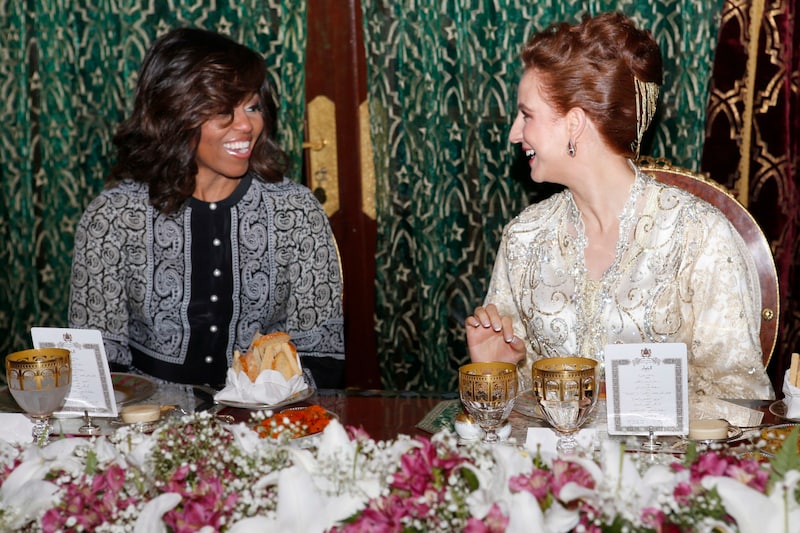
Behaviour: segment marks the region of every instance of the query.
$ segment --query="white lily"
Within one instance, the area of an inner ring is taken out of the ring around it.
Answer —
[[[493,504],[497,503],[509,518],[507,533],[522,533],[532,531],[555,533],[570,531],[576,527],[579,521],[578,512],[568,510],[555,501],[544,513],[534,496],[526,491],[512,493],[509,487],[510,477],[531,473],[533,466],[529,452],[508,446],[495,446],[492,450],[495,465],[490,469],[481,469],[465,464],[478,478],[479,488],[467,497],[467,503],[472,515],[480,519],[486,517]]]
[[[11,466],[19,455],[21,453],[16,444],[0,439],[0,466]]]
[[[164,514],[177,506],[182,499],[180,494],[176,493],[164,493],[151,500],[145,504],[134,525],[134,533],[168,533],[167,525],[162,520]]]
[[[625,453],[620,443],[610,439],[603,442],[599,465],[588,458],[577,457],[564,459],[581,465],[595,479],[596,489],[588,489],[574,483],[567,483],[562,489],[559,495],[560,499],[567,502],[583,499],[600,509],[609,510],[613,513],[621,513],[634,523],[638,523],[645,509],[660,506],[659,499],[663,494],[671,494],[676,484],[685,477],[685,473],[673,472],[667,465],[655,464],[651,466],[641,475],[631,456]]]
[[[318,455],[320,459],[335,458],[340,456],[351,457],[356,452],[357,443],[350,440],[346,430],[338,420],[332,419],[324,429],[320,438]]]
[[[522,490],[521,492],[514,494],[508,498],[508,513],[509,521],[506,529],[506,533],[525,533],[533,531],[548,532],[552,531],[545,528],[544,516],[538,502],[531,493]]]
[[[494,468],[488,469],[481,469],[465,463],[464,467],[472,471],[478,480],[478,489],[474,491],[466,498],[471,514],[476,517],[482,519],[487,515],[493,504],[497,503],[505,510],[512,510],[514,506],[512,502],[512,494],[509,487],[509,479],[513,476],[529,473],[532,469],[532,462],[528,454],[510,446],[496,446],[491,450],[495,460]],[[539,503],[534,502],[537,508]]]
[[[317,449],[316,453],[321,460],[337,460],[342,459],[350,461],[357,459],[357,455],[360,444],[357,439],[351,440],[347,432],[338,420],[333,419],[329,422],[322,434]],[[421,446],[419,443],[411,439],[399,438],[393,442],[391,447],[384,450],[383,454],[388,457],[396,461],[405,453],[413,447]]]
[[[291,448],[293,464],[301,467],[312,476],[315,485],[322,494],[337,495],[342,493],[345,486],[349,497],[357,498],[360,503],[358,508],[363,507],[369,499],[378,497],[383,489],[384,476],[377,476],[368,469],[362,467],[362,462],[367,460],[360,451],[358,440],[351,440],[343,426],[336,420],[332,420],[325,429],[320,437],[316,454],[306,449]],[[414,446],[419,446],[415,441],[399,439],[390,447],[381,451],[379,460],[385,465],[399,465],[400,456]],[[342,478],[326,475],[327,465],[337,465],[338,471],[346,473],[346,484],[342,485]]]
[[[362,499],[348,494],[333,496],[326,496],[320,493],[311,476],[305,469],[299,466],[294,466],[282,470],[279,474],[277,516],[273,519],[266,519],[255,522],[243,521],[235,525],[233,531],[241,532],[260,531],[300,531],[310,533],[326,531],[339,522],[349,517],[363,507]]]
[[[62,470],[76,474],[82,471],[83,463],[73,454],[76,448],[85,442],[79,439],[59,439],[42,448],[38,446],[30,446],[20,455],[21,463],[5,479],[0,487],[0,508],[4,515],[4,526],[14,529],[20,527],[56,503],[58,490],[55,484],[44,480],[48,473],[54,470]]]
[[[148,459],[151,455],[152,451],[156,444],[156,439],[151,435],[146,435],[136,431],[132,431],[128,434],[128,438],[124,439],[118,446],[125,455],[127,461],[132,465],[140,470],[145,471],[147,465]]]
[[[793,470],[786,473],[783,480],[775,484],[768,496],[730,477],[706,476],[701,483],[707,489],[716,488],[725,509],[735,520],[740,533],[797,533],[800,529],[800,506],[794,497],[800,480],[800,472]]]
[[[263,533],[266,531],[270,531],[269,527],[274,527],[274,522],[275,521],[263,516],[256,516],[243,519],[235,523],[228,529],[228,533]]]
[[[126,461],[119,449],[110,443],[105,437],[99,438],[91,445],[99,464],[117,463],[125,467]]]
[[[533,531],[545,533],[566,533],[574,530],[578,524],[580,519],[579,513],[566,509],[557,502],[553,502],[549,508],[543,513],[538,503],[531,493],[524,491],[512,495],[510,501],[510,507],[508,511],[509,522],[505,533],[527,533]]]
[[[264,445],[264,441],[254,430],[244,423],[225,425],[225,427],[232,433],[235,447],[241,450],[244,455],[251,455],[255,454],[257,449]]]
[[[21,467],[17,468],[6,480],[0,490],[0,530],[7,531],[13,531],[18,530],[48,509],[55,505],[58,499],[56,495],[58,490],[57,486],[50,482],[36,479],[28,480],[21,485],[11,478]],[[16,488],[10,489],[9,482]]]

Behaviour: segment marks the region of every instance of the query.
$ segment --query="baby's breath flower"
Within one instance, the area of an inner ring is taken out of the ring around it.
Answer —
[[[402,436],[390,441],[376,441],[355,429],[328,449],[319,450],[319,439],[306,441],[301,451],[285,437],[261,439],[247,428],[226,426],[206,412],[169,420],[149,436],[123,428],[106,438],[90,439],[73,449],[71,457],[53,460],[50,470],[36,466],[54,492],[52,508],[29,516],[0,502],[0,529],[15,529],[10,524],[29,520],[23,531],[63,531],[130,532],[148,502],[166,492],[178,494],[181,501],[163,515],[164,530],[191,530],[205,527],[222,532],[255,515],[271,521],[279,519],[279,473],[288,468],[304,469],[318,498],[324,502],[357,501],[355,515],[330,525],[330,531],[398,530],[419,531],[504,531],[514,510],[508,497],[525,496],[545,513],[554,506],[577,517],[576,532],[618,531],[622,533],[662,530],[736,530],[736,525],[717,491],[704,488],[703,479],[722,476],[764,495],[782,482],[769,477],[769,470],[760,462],[731,454],[724,448],[711,448],[681,463],[667,454],[672,465],[625,453],[642,478],[657,467],[664,482],[647,487],[652,493],[645,503],[637,499],[633,478],[620,482],[621,469],[606,473],[584,468],[581,462],[545,459],[532,452],[517,450],[513,461],[503,464],[503,454],[488,446],[459,444],[453,432],[443,431],[430,438]],[[22,450],[0,446],[0,487],[28,456]],[[250,429],[265,421],[285,428],[295,423],[287,417],[271,418],[273,413],[261,412],[255,414]],[[560,499],[564,490],[581,494],[568,502]],[[36,454],[34,460],[46,465],[49,459]],[[494,490],[503,481],[509,490]]]

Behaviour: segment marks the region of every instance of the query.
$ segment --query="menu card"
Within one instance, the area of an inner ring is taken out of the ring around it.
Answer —
[[[654,343],[650,344],[613,344],[605,347],[605,357],[608,433],[612,435],[688,435],[689,425],[688,384],[688,369],[686,345],[682,343]]]
[[[61,410],[55,413],[56,416],[83,415],[86,411],[90,416],[101,417],[114,417],[118,415],[116,401],[108,363],[101,334],[99,330],[33,327],[31,331],[34,348],[65,348],[71,351],[71,385],[65,402]]]

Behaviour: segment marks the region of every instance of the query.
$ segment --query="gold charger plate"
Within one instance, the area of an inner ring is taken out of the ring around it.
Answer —
[[[121,406],[147,399],[156,391],[156,384],[147,377],[135,374],[114,372],[110,374],[114,391],[116,403]]]

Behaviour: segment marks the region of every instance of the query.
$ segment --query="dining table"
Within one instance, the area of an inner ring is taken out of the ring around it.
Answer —
[[[170,414],[184,414],[205,411],[218,415],[227,421],[248,423],[258,412],[270,411],[274,413],[286,409],[315,404],[320,405],[335,416],[345,427],[349,426],[363,430],[375,440],[390,440],[403,433],[410,436],[428,435],[442,428],[435,426],[419,426],[426,417],[440,408],[450,412],[459,401],[457,393],[445,392],[421,392],[350,389],[314,389],[312,394],[297,402],[285,402],[278,408],[234,407],[214,401],[215,390],[207,386],[149,382],[145,377],[124,374],[112,375],[118,397],[117,408],[119,414],[127,406],[141,404],[153,404],[171,408]],[[81,433],[80,428],[86,426],[87,418],[71,414],[58,414],[51,418],[52,436],[89,436],[109,434],[122,425],[120,417],[98,416],[90,415],[88,422],[99,429],[91,433]],[[0,413],[23,413],[4,385],[0,390]]]
[[[269,410],[274,412],[314,404],[320,405],[338,419],[343,426],[362,430],[375,440],[391,440],[400,435],[429,437],[440,430],[455,431],[454,422],[462,407],[457,391],[401,391],[377,389],[315,389],[300,401],[284,403],[278,408]],[[166,383],[148,383],[146,378],[122,375],[126,378],[136,378],[137,386],[120,391],[118,407],[121,411],[126,405],[153,404],[174,408],[176,414],[208,411],[230,422],[249,423],[256,413],[267,409],[245,408],[217,402],[214,398],[215,390],[209,387]],[[119,418],[93,417],[88,421],[98,429],[91,434],[82,433],[80,428],[86,426],[86,417],[53,417],[53,434],[64,436],[88,436],[111,433],[120,426]],[[515,408],[509,417],[510,441],[524,446],[529,428],[548,428],[547,422],[527,409]],[[773,400],[730,400],[730,402],[761,413],[760,427],[790,422],[775,413]],[[4,386],[0,391],[0,413],[22,413]],[[595,420],[604,420],[606,406],[601,399],[595,410]],[[519,397],[520,408],[525,406],[523,399]]]
[[[463,411],[457,392],[420,392],[362,389],[321,389],[313,396],[297,405],[318,404],[334,414],[343,425],[361,429],[377,440],[391,440],[402,434],[412,436],[427,436],[444,429],[454,430],[454,421],[457,414]],[[517,444],[524,444],[528,427],[549,427],[545,420],[526,411],[512,410],[508,421],[511,427],[511,436]],[[763,417],[759,425],[769,426],[788,422],[769,410],[775,400],[744,400],[734,399],[728,401],[762,413]],[[252,414],[250,410],[223,406],[215,411],[220,414],[230,416],[239,422],[246,422]],[[598,404],[598,418],[604,418],[605,403]]]
[[[323,390],[312,400],[336,415],[343,425],[361,428],[376,440],[390,440],[401,434],[413,436],[428,436],[442,429],[454,430],[455,416],[463,409],[456,393],[415,393],[381,390]],[[524,445],[528,428],[549,428],[548,423],[542,418],[517,409],[511,411],[508,421],[511,427],[511,437],[516,444]],[[763,417],[757,426],[772,426],[793,422],[775,414],[774,409],[770,409],[776,400],[731,399],[726,401],[761,413]],[[219,412],[232,415],[240,421],[247,415],[240,410],[226,408]],[[606,407],[603,401],[597,405],[596,420],[604,420]]]
[[[317,391],[316,395],[302,403],[307,404],[316,403],[335,415],[340,422],[346,427],[350,426],[364,431],[376,440],[390,440],[401,434],[412,436],[431,434],[431,429],[440,429],[430,425],[427,430],[421,424],[426,417],[435,410],[460,402],[455,393],[418,393],[403,391],[351,389],[322,389]],[[245,410],[226,407],[218,412],[232,416],[237,420],[243,420],[250,414]]]
[[[20,530],[2,519],[19,516],[18,525],[41,523],[69,525],[73,519],[94,520],[85,530],[104,525],[147,532],[181,519],[208,525],[207,518],[213,514],[218,525],[227,520],[247,521],[251,530],[323,531],[354,519],[361,524],[357,531],[372,530],[374,515],[385,511],[399,521],[417,524],[417,530],[445,530],[442,525],[459,523],[451,530],[465,530],[469,524],[490,524],[497,520],[538,520],[536,530],[546,530],[543,523],[595,519],[592,502],[603,501],[608,526],[625,516],[633,524],[650,524],[651,508],[663,509],[665,524],[684,524],[689,511],[701,522],[721,511],[693,504],[717,489],[706,487],[721,464],[739,465],[730,472],[756,468],[779,473],[792,461],[785,443],[796,445],[797,423],[781,415],[781,401],[721,400],[728,412],[746,421],[728,424],[729,437],[711,442],[693,441],[682,435],[608,435],[607,408],[612,401],[601,397],[578,435],[580,465],[559,454],[556,432],[536,411],[537,404],[528,390],[516,397],[499,443],[484,446],[475,438],[463,438],[463,408],[457,391],[436,392],[309,388],[268,407],[231,399],[209,387],[160,383],[138,375],[112,375],[117,406],[123,414],[131,406],[159,407],[162,418],[149,425],[123,424],[118,416],[54,416],[49,444],[41,450],[32,440],[31,427],[5,388],[0,390],[0,441],[0,451],[4,451],[7,469],[0,501],[0,530]],[[288,414],[265,425],[265,416],[314,405],[305,414],[319,413],[318,405],[341,423],[298,436]],[[691,486],[700,496],[670,503],[671,490],[683,490],[679,465],[703,465],[704,478]],[[539,487],[546,479],[549,500],[561,502],[553,516],[524,487]],[[754,493],[746,481],[730,478],[723,489]],[[124,479],[125,483],[109,500],[102,483]],[[649,496],[632,515],[629,506],[634,491],[640,499],[642,488]],[[321,513],[311,518],[295,510],[313,504]],[[726,502],[724,512],[738,521],[737,506]],[[769,494],[777,507],[788,501],[779,491]],[[762,512],[763,516],[782,516],[782,507]],[[580,483],[580,506],[569,497]],[[626,480],[624,493],[615,477],[623,473]],[[657,478],[664,486],[656,490],[647,483]],[[342,501],[359,511],[341,512]],[[508,484],[509,490],[488,490],[500,483]],[[99,506],[110,510],[101,517],[94,512]],[[576,530],[571,526],[549,528],[554,531]],[[486,501],[492,502],[493,514],[484,511]],[[51,475],[67,466],[70,474]],[[105,458],[103,468],[97,469],[97,457]],[[717,456],[717,445],[728,449]],[[23,503],[15,494],[27,494]]]

